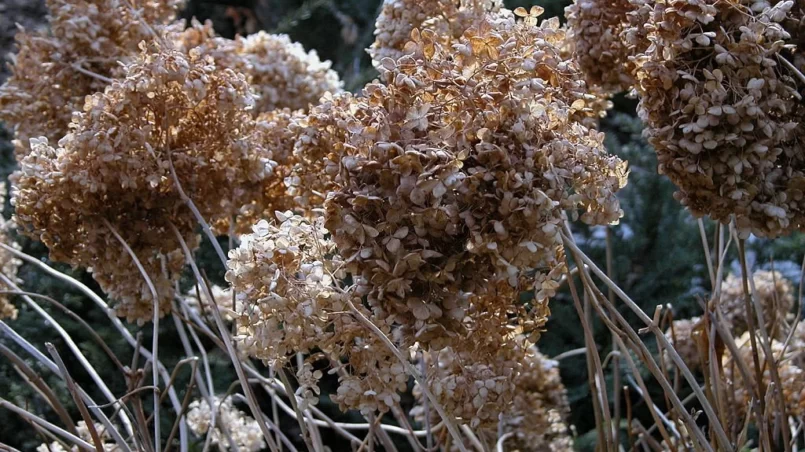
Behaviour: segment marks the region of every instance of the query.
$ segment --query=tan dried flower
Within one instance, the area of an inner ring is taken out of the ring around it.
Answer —
[[[82,110],[86,96],[103,90],[109,78],[121,76],[120,62],[128,62],[137,55],[139,42],[160,36],[173,28],[169,24],[174,18],[182,0],[105,0],[99,1],[77,0],[48,0],[50,31],[22,31],[17,35],[18,53],[12,58],[11,76],[0,89],[0,118],[15,130],[15,146],[18,159],[29,152],[29,139],[44,136],[54,144],[67,133],[73,112]]]
[[[412,31],[416,29],[421,32],[427,30],[431,32],[441,40],[443,45],[449,47],[452,41],[458,38],[469,28],[485,19],[504,21],[513,19],[512,13],[504,8],[502,0],[384,0],[382,10],[375,23],[375,40],[368,51],[376,68],[381,71],[385,70],[382,61],[386,57],[395,61],[408,52],[405,48],[406,43],[410,40]]]
[[[658,154],[660,173],[667,175],[680,189],[675,195],[695,216],[708,215],[724,224],[734,217],[741,233],[773,237],[799,230],[805,222],[805,168],[798,144],[802,139],[802,120],[805,109],[801,96],[804,83],[790,68],[791,46],[800,40],[799,29],[787,24],[800,22],[801,14],[794,1],[769,2],[762,0],[745,0],[733,2],[681,0],[660,0],[645,6],[650,12],[645,28],[651,45],[638,58],[638,91],[641,97],[639,113],[647,125],[646,135]]]
[[[554,20],[537,27],[521,22],[494,30],[487,22],[469,30],[449,48],[444,46],[429,33],[415,34],[409,46],[410,53],[396,62],[385,58],[382,82],[367,85],[364,97],[339,100],[322,107],[338,111],[327,116],[338,130],[318,134],[336,151],[323,166],[337,188],[326,200],[326,226],[376,315],[413,327],[414,331],[436,328],[452,330],[467,308],[467,297],[493,288],[501,281],[521,290],[535,289],[539,303],[553,295],[562,266],[561,228],[565,209],[580,210],[583,221],[596,224],[618,221],[621,213],[615,193],[625,182],[625,164],[604,152],[601,134],[583,127],[572,115],[585,108],[586,89],[573,62],[562,58],[560,47],[565,35]]]
[[[103,92],[88,98],[83,111],[76,114],[69,133],[54,150],[45,139],[32,140],[32,152],[22,160],[14,193],[17,218],[23,232],[46,243],[54,260],[89,268],[104,290],[117,301],[118,314],[139,323],[151,319],[154,301],[151,292],[128,254],[110,231],[110,225],[126,240],[156,285],[160,313],[168,312],[173,295],[173,283],[184,268],[184,255],[171,228],[175,226],[193,248],[197,245],[196,221],[177,191],[171,172],[172,161],[177,178],[206,220],[225,233],[229,222],[242,206],[261,195],[261,181],[270,176],[272,165],[270,154],[261,147],[250,111],[253,100],[244,77],[229,70],[219,70],[209,60],[176,51],[144,48],[139,57],[126,68],[126,79],[116,80]]]
[[[2,215],[3,208],[6,198],[6,184],[0,184],[0,242],[16,249],[20,249],[19,244],[11,238],[11,233],[14,226],[13,222],[5,219]],[[12,253],[4,249],[0,249],[0,272],[7,278],[13,281],[17,280],[17,272],[22,262]],[[18,311],[11,301],[12,296],[5,294],[0,294],[0,319],[8,318],[11,319],[16,319]],[[9,289],[6,284],[0,281],[0,288]]]
[[[794,304],[794,288],[791,282],[778,272],[764,271],[757,271],[752,274],[754,283],[754,294],[763,310],[763,314],[768,334],[778,338],[784,338],[787,333],[782,326],[787,314],[791,311]],[[746,313],[745,294],[742,276],[730,274],[722,284],[720,305],[725,321],[729,324],[736,335],[746,332],[749,328]],[[753,307],[752,314],[757,320]]]
[[[206,435],[211,427],[213,428],[211,442],[226,450],[230,450],[231,446],[227,436],[231,439],[237,450],[255,452],[263,450],[266,446],[262,431],[257,421],[233,405],[232,397],[221,398],[212,396],[213,409],[217,411],[216,422],[225,427],[227,434],[222,434],[218,426],[211,426],[212,416],[212,411],[206,399],[195,400],[189,404],[187,415],[187,423],[193,433],[198,436]]]
[[[96,422],[94,427],[103,445],[103,452],[122,452],[122,450],[112,438],[102,423]],[[67,449],[60,442],[54,441],[54,442],[42,444],[36,448],[36,452],[78,452],[82,449],[77,446],[73,446]],[[94,445],[92,436],[86,422],[82,420],[77,422],[76,427],[76,431],[81,439]]]
[[[675,350],[688,368],[695,371],[701,368],[702,363],[700,359],[699,350],[697,343],[697,337],[703,330],[696,329],[702,320],[698,317],[694,317],[690,319],[684,319],[674,320],[672,326],[665,332],[665,336],[673,346]],[[665,360],[665,364],[667,368],[672,369],[676,366],[666,353]]]

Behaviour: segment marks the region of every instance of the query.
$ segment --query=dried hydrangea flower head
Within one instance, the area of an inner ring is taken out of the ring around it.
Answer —
[[[216,422],[223,425],[237,450],[253,452],[261,451],[266,447],[265,440],[258,422],[253,418],[236,407],[230,396],[223,399],[215,396],[212,397],[213,409],[217,411]],[[206,398],[189,403],[187,415],[187,424],[192,432],[199,437],[206,435],[211,427],[213,428],[211,443],[229,451],[232,447],[226,435],[223,435],[218,427],[211,426],[212,416],[212,411]]]
[[[364,97],[333,103],[339,123],[347,127],[340,135],[328,134],[327,140],[339,142],[334,160],[324,166],[338,172],[332,177],[336,188],[326,200],[326,225],[355,280],[380,318],[388,318],[416,329],[446,327],[462,318],[470,295],[481,294],[501,281],[523,290],[536,289],[538,303],[552,296],[562,269],[561,231],[565,208],[580,213],[585,223],[600,224],[618,221],[621,212],[615,192],[625,184],[625,163],[603,151],[602,134],[582,126],[573,115],[585,107],[586,88],[574,63],[560,56],[564,33],[553,20],[536,26],[522,22],[494,30],[488,22],[470,30],[450,47],[444,46],[429,33],[414,32],[409,54],[395,62],[387,57],[381,81],[367,85]]]
[[[95,422],[94,427],[103,445],[103,452],[122,452],[122,450],[113,440],[103,424],[99,422]],[[79,452],[81,449],[77,446],[73,446],[68,450],[58,441],[53,442],[42,444],[36,448],[36,452]],[[77,422],[76,427],[76,431],[81,439],[94,445],[92,436],[86,422],[82,420]]]
[[[770,345],[782,387],[786,416],[800,417],[805,415],[805,372],[794,362],[791,348],[784,349],[784,344],[776,340],[772,340]],[[753,390],[743,380],[742,375],[734,361],[734,357],[728,353],[721,359],[725,377],[734,394],[734,404],[732,408],[737,418],[746,415],[753,397]],[[746,332],[736,340],[740,356],[749,372],[750,378],[754,380],[756,374],[754,370],[754,361],[749,332]],[[762,351],[757,354],[763,370],[762,377],[763,383],[767,388],[772,384],[771,369],[771,361]],[[776,401],[776,397],[772,397],[775,404],[775,411],[782,412]],[[736,420],[742,424],[742,419]]]
[[[782,339],[787,333],[782,326],[786,317],[791,311],[794,304],[794,286],[780,272],[760,271],[752,273],[754,284],[754,293],[750,285],[750,291],[762,307],[766,327],[769,334]],[[736,335],[746,332],[749,328],[748,321],[746,316],[745,293],[743,285],[743,279],[740,275],[730,274],[722,284],[720,306],[725,319]],[[752,313],[757,323],[757,318],[753,307]]]
[[[634,66],[630,59],[632,49],[622,35],[629,26],[628,18],[634,7],[629,0],[576,0],[564,10],[568,29],[568,41],[572,52],[589,84],[602,87],[605,92],[612,93],[629,90],[634,82],[633,76]]]
[[[2,214],[6,198],[6,185],[0,182],[0,242],[16,249],[20,249],[19,244],[14,241],[11,235],[13,227],[13,222],[5,219]],[[19,267],[22,263],[14,254],[4,249],[0,249],[0,272],[7,278],[13,281],[17,280],[17,274]],[[16,319],[18,311],[11,301],[11,296],[7,294],[0,294],[0,319]],[[7,290],[10,289],[2,282],[0,282],[0,288]]]
[[[343,84],[336,72],[331,69],[331,62],[320,60],[315,50],[306,52],[300,43],[291,41],[287,35],[279,34],[269,34],[262,31],[245,37],[238,37],[234,40],[217,37],[209,22],[202,25],[194,20],[188,29],[174,35],[173,40],[179,48],[185,51],[196,49],[199,53],[213,57],[218,66],[235,70],[244,74],[251,85],[256,98],[255,114],[266,113],[277,109],[308,110],[311,105],[315,105],[324,94],[341,92]]]
[[[18,53],[12,58],[11,76],[0,89],[0,119],[14,128],[16,153],[20,157],[29,152],[29,139],[44,136],[54,144],[67,133],[73,111],[81,111],[86,96],[102,90],[108,83],[107,78],[121,75],[119,62],[126,62],[137,55],[139,42],[161,35],[171,29],[171,24],[182,2],[175,0],[105,0],[99,1],[77,0],[48,0],[50,31],[22,31],[17,35]]]
[[[497,441],[501,433],[513,433],[512,437],[506,441],[506,450],[533,451],[552,450],[572,452],[573,442],[566,419],[570,411],[566,391],[559,374],[558,363],[547,358],[533,347],[529,347],[521,355],[513,373],[507,378],[501,377],[487,387],[485,382],[477,391],[477,399],[483,402],[500,382],[505,382],[506,389],[510,391],[507,404],[494,407],[500,410],[495,416],[493,422],[482,424],[472,430],[478,437],[493,443]],[[434,384],[432,390],[454,394],[456,390],[473,389],[474,384],[465,382],[463,376],[449,376],[450,367],[444,365],[447,360],[455,364],[455,355],[449,350],[439,351],[441,364],[428,370],[437,374],[431,380]],[[420,386],[415,386],[414,391],[417,402],[410,414],[420,423],[424,425],[425,403]],[[431,405],[428,414],[431,418],[431,425],[438,423],[439,417]],[[435,358],[427,353],[425,360],[429,362]],[[448,399],[446,403],[451,406],[456,403]],[[455,386],[460,381],[464,387]]]
[[[89,268],[104,290],[117,301],[117,312],[131,321],[146,321],[151,318],[154,299],[129,255],[111,232],[112,227],[126,240],[158,288],[160,312],[168,312],[173,294],[173,284],[184,267],[184,256],[171,227],[175,226],[192,246],[197,245],[196,222],[177,190],[171,172],[171,161],[184,190],[208,222],[227,232],[229,219],[255,196],[260,196],[260,182],[271,174],[270,154],[260,146],[250,109],[254,102],[244,77],[230,70],[218,70],[211,61],[192,54],[145,47],[139,57],[126,68],[126,79],[115,80],[105,91],[88,98],[83,111],[76,114],[70,131],[54,149],[46,139],[32,140],[32,153],[23,159],[17,174],[13,201],[21,231],[46,243],[54,260]]]
[[[378,70],[384,70],[382,63],[383,58],[390,58],[395,61],[406,54],[405,45],[410,39],[411,33],[414,29],[431,31],[448,46],[452,40],[459,38],[466,30],[486,17],[490,18],[498,16],[500,20],[512,17],[510,11],[504,9],[502,0],[385,0],[375,24],[375,40],[367,51],[372,58],[373,63]]]
[[[701,368],[701,360],[700,360],[697,342],[697,337],[703,330],[698,329],[701,320],[698,316],[690,319],[684,319],[674,320],[671,325],[664,334],[687,367],[692,370],[696,370]],[[668,369],[672,369],[676,366],[667,354],[664,357],[665,364]]]
[[[652,43],[640,58],[637,89],[641,97],[638,112],[647,125],[646,135],[657,151],[660,173],[667,175],[680,189],[675,195],[695,216],[707,215],[725,224],[734,216],[739,232],[773,237],[799,230],[805,222],[805,162],[799,148],[803,129],[799,126],[805,113],[801,92],[805,84],[790,68],[791,44],[801,40],[799,28],[786,26],[801,19],[801,13],[793,1],[767,2],[763,0],[744,0],[737,2],[659,0],[652,10],[645,28]]]

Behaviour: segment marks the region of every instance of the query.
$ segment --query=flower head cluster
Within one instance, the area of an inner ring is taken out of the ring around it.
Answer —
[[[740,0],[736,1],[662,0],[645,5],[650,11],[645,28],[650,45],[638,58],[638,78],[636,88],[641,97],[638,113],[647,124],[646,135],[657,151],[660,172],[668,176],[679,188],[676,197],[696,215],[709,215],[717,221],[728,222],[733,215],[740,232],[772,237],[800,229],[805,222],[805,161],[799,151],[803,128],[799,126],[805,113],[801,92],[805,84],[793,68],[802,59],[792,59],[791,45],[801,40],[800,29],[788,24],[801,22],[801,10],[791,1]]]
[[[231,396],[222,400],[218,397],[212,397],[213,409],[217,410],[216,425],[222,425],[226,430],[227,434],[223,434],[217,426],[211,426],[213,415],[207,399],[196,400],[190,403],[187,415],[187,423],[193,433],[199,436],[205,435],[212,428],[212,444],[216,444],[225,450],[230,450],[231,446],[228,437],[233,441],[236,450],[255,452],[263,450],[266,446],[260,426],[256,420],[239,409],[234,405]]]
[[[602,134],[582,126],[574,115],[585,108],[587,91],[574,62],[563,59],[560,48],[565,36],[556,21],[545,21],[540,27],[522,22],[494,29],[485,21],[447,48],[424,32],[409,45],[410,54],[397,60],[383,59],[382,83],[368,84],[364,96],[323,108],[338,108],[336,123],[347,127],[325,138],[336,145],[338,159],[325,164],[336,188],[326,201],[326,225],[355,280],[377,315],[419,330],[452,327],[468,307],[469,299],[503,283],[523,290],[536,289],[538,303],[553,295],[562,266],[561,230],[565,208],[580,212],[584,222],[599,224],[618,221],[621,213],[615,193],[625,182],[625,164],[603,151]],[[516,297],[499,297],[508,303]]]
[[[606,92],[613,93],[628,90],[634,84],[633,73],[635,68],[630,58],[633,51],[623,35],[630,25],[628,19],[635,9],[631,0],[575,0],[566,10],[568,33],[568,41],[573,54],[589,83],[603,88]]]
[[[99,423],[94,423],[94,427],[103,445],[102,452],[122,452],[122,449],[114,442],[103,424]],[[42,444],[36,448],[36,452],[79,452],[81,449],[77,446],[73,446],[67,450],[60,442],[54,441],[54,442]],[[76,427],[76,431],[81,439],[94,445],[92,436],[86,422],[82,420],[77,422]]]
[[[383,58],[390,58],[395,61],[407,53],[406,44],[411,38],[412,31],[416,28],[420,32],[427,30],[433,32],[447,47],[455,39],[459,38],[467,29],[483,20],[510,20],[514,17],[504,8],[501,0],[384,0],[383,6],[375,25],[375,40],[368,51],[373,60],[373,64],[380,70],[384,70],[382,63]]]
[[[160,36],[172,27],[170,23],[182,2],[175,0],[104,0],[100,1],[78,0],[48,0],[50,31],[21,31],[16,37],[19,50],[13,60],[11,76],[0,89],[0,118],[15,129],[15,144],[18,158],[28,153],[29,139],[44,136],[54,143],[66,135],[73,111],[81,111],[86,96],[102,90],[108,83],[108,78],[122,75],[119,62],[128,61],[137,55],[139,42]]]
[[[18,249],[21,247],[12,239],[11,234],[13,226],[12,222],[7,220],[2,216],[2,212],[6,197],[6,191],[5,184],[0,184],[0,243]],[[7,278],[15,281],[17,273],[19,267],[22,263],[14,254],[4,249],[0,248],[0,272]],[[17,315],[17,309],[11,302],[11,296],[4,294],[0,294],[0,319],[8,318],[15,319]],[[0,282],[0,288],[9,289],[6,285]]]
[[[697,327],[700,323],[701,319],[697,316],[690,319],[684,319],[674,320],[671,325],[665,333],[666,337],[687,367],[692,370],[700,369],[702,364],[699,353],[698,336],[701,332]],[[674,364],[670,357],[666,355],[665,360],[666,367],[673,368]]]
[[[791,282],[778,272],[764,271],[757,271],[752,274],[754,285],[754,292],[750,284],[749,288],[750,292],[762,308],[766,327],[770,335],[780,338],[784,338],[786,333],[781,327],[786,317],[791,311],[794,304],[794,288]],[[731,327],[735,334],[741,334],[748,331],[749,327],[746,310],[746,295],[741,276],[730,274],[722,284],[720,306],[725,319]],[[756,315],[753,307],[752,316]]]
[[[226,232],[228,220],[262,191],[260,182],[271,174],[270,153],[261,148],[249,109],[254,102],[244,77],[229,70],[218,70],[212,62],[197,55],[144,47],[139,57],[126,68],[126,78],[114,81],[105,91],[88,98],[83,111],[76,114],[69,133],[53,149],[46,139],[32,140],[32,152],[21,161],[13,199],[21,231],[46,243],[53,259],[89,268],[106,293],[118,301],[117,312],[131,321],[150,320],[154,303],[152,293],[131,257],[112,232],[119,234],[128,244],[156,286],[160,313],[169,310],[174,284],[184,266],[184,255],[173,228],[187,240],[191,248],[197,244],[196,222],[174,182],[174,172],[185,193],[194,202],[202,216],[219,229]]]
[[[791,348],[785,349],[783,343],[772,339],[770,346],[778,375],[781,383],[786,415],[796,417],[802,417],[805,413],[805,371],[793,362]],[[745,381],[735,362],[735,358],[730,354],[725,354],[722,360],[722,364],[726,378],[734,394],[735,404],[734,408],[735,412],[742,415],[747,413],[753,394],[750,384]],[[739,351],[739,358],[749,371],[749,377],[753,382],[756,377],[754,370],[753,348],[751,345],[749,332],[747,332],[735,340]],[[773,382],[771,373],[772,361],[763,351],[759,351],[758,356],[762,370],[763,386],[768,387]]]
[[[234,40],[217,37],[209,22],[203,25],[194,21],[189,29],[174,35],[174,41],[180,49],[187,51],[195,48],[200,54],[212,56],[216,65],[243,73],[251,85],[256,98],[255,114],[270,112],[278,109],[307,110],[311,105],[315,105],[325,93],[336,93],[342,90],[343,84],[329,62],[320,60],[315,50],[306,52],[301,44],[293,41],[286,35],[268,34],[262,31],[246,37],[238,37]]]

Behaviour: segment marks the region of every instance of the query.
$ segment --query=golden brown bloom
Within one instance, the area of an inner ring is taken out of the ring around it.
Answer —
[[[687,367],[692,370],[700,369],[702,364],[699,355],[697,340],[699,334],[705,330],[698,330],[696,325],[700,325],[700,317],[695,317],[690,319],[684,319],[674,320],[672,325],[665,333],[665,335]],[[666,367],[671,368],[675,366],[666,353],[665,360]]]
[[[11,234],[13,227],[13,222],[4,219],[2,212],[6,197],[6,191],[5,184],[0,184],[0,242],[16,249],[20,248],[18,244],[12,239]],[[12,253],[4,249],[0,249],[0,271],[8,279],[15,281],[18,269],[22,262]],[[11,296],[6,294],[0,294],[0,319],[8,318],[15,319],[17,315],[17,309],[11,302]],[[11,289],[5,284],[0,281],[0,288],[7,290]]]
[[[791,311],[794,304],[794,287],[781,273],[768,271],[757,271],[752,274],[754,285],[754,293],[750,285],[750,293],[754,294],[763,310],[763,314],[768,334],[778,338],[784,338],[787,333],[782,326],[787,314]],[[745,293],[743,285],[743,278],[739,275],[730,274],[722,284],[720,306],[725,320],[736,335],[746,332],[749,328],[746,314]],[[758,322],[753,306],[752,314]]]
[[[195,54],[144,47],[139,57],[126,68],[126,78],[114,81],[105,91],[88,98],[83,111],[75,114],[70,133],[53,149],[46,138],[33,140],[30,154],[22,160],[14,196],[17,217],[23,232],[46,243],[54,260],[89,268],[104,290],[118,302],[117,313],[133,322],[150,320],[154,298],[128,254],[112,234],[109,225],[127,241],[156,285],[161,313],[169,310],[175,282],[184,266],[184,256],[172,230],[173,224],[193,247],[197,244],[195,219],[179,195],[171,173],[171,161],[184,190],[209,222],[227,232],[227,223],[242,206],[261,194],[260,190],[248,190],[270,175],[273,163],[268,152],[261,148],[250,112],[254,102],[244,77],[230,70],[219,70],[210,61]]]
[[[121,75],[120,62],[128,62],[137,55],[139,42],[159,37],[172,27],[166,24],[172,21],[182,0],[106,0],[98,1],[76,0],[48,0],[50,31],[21,31],[16,37],[19,50],[12,60],[11,76],[0,89],[0,118],[14,128],[16,152],[20,158],[29,152],[29,139],[44,136],[54,144],[67,133],[73,112],[81,111],[86,96],[103,90],[109,78]]]
[[[805,108],[800,96],[804,83],[790,67],[802,59],[792,58],[791,45],[801,39],[798,28],[788,26],[801,20],[801,11],[793,1],[767,2],[763,0],[745,0],[737,2],[659,0],[652,5],[645,29],[651,44],[639,58],[637,90],[641,96],[639,114],[647,124],[646,135],[658,153],[660,173],[667,175],[679,188],[676,197],[696,216],[707,215],[726,224],[733,215],[740,233],[774,237],[800,229],[805,221],[805,166],[799,147],[802,137],[801,124]]]

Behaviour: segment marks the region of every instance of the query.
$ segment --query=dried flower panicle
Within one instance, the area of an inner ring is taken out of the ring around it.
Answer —
[[[460,320],[468,306],[465,294],[481,293],[501,280],[523,290],[535,288],[539,303],[553,295],[562,266],[561,230],[564,209],[580,210],[582,221],[597,224],[617,221],[621,214],[615,192],[625,184],[625,164],[603,151],[602,135],[579,124],[572,115],[585,107],[586,88],[573,62],[562,58],[560,47],[565,35],[554,20],[537,27],[522,22],[494,30],[488,22],[471,29],[449,49],[427,33],[415,34],[409,54],[395,62],[387,57],[381,83],[368,84],[365,97],[345,101],[336,115],[348,130],[338,136],[338,159],[324,166],[337,171],[332,180],[337,189],[326,199],[326,226],[377,316],[414,327],[414,331],[440,324],[446,328]],[[524,274],[538,270],[535,287],[533,274],[525,281]]]
[[[6,184],[0,184],[0,243],[13,248],[20,249],[19,244],[13,240],[11,234],[14,227],[13,221],[6,220],[2,215],[3,208],[6,198]],[[18,269],[22,263],[14,254],[4,249],[0,248],[0,271],[2,275],[16,283]],[[11,301],[11,295],[5,294],[0,294],[0,319],[16,319],[18,313],[17,309]],[[8,290],[7,285],[0,281],[0,288]]]
[[[766,327],[769,335],[783,339],[787,333],[783,327],[783,323],[794,306],[794,288],[791,282],[778,272],[760,270],[752,273],[754,284],[754,293],[750,284],[750,293],[754,295],[762,308]],[[720,307],[726,321],[736,335],[746,332],[749,328],[747,317],[745,294],[743,283],[743,279],[740,275],[730,274],[722,284],[721,289]],[[758,322],[753,306],[752,314]]]
[[[697,337],[704,330],[699,330],[698,327],[701,323],[700,317],[694,317],[690,319],[680,319],[672,321],[673,325],[669,327],[665,333],[666,337],[687,367],[692,370],[697,370],[701,368],[702,363],[699,354],[699,347],[697,343]],[[664,359],[666,367],[670,369],[676,366],[666,352]]]
[[[805,371],[794,362],[791,348],[785,349],[783,343],[772,339],[770,346],[774,357],[774,362],[781,382],[786,415],[796,417],[805,416]],[[722,364],[727,382],[734,393],[734,411],[739,417],[748,413],[754,390],[745,382],[733,356],[727,352],[722,359]],[[736,340],[741,359],[749,373],[749,377],[753,382],[756,377],[753,354],[749,332],[747,331]],[[768,388],[772,383],[771,367],[772,360],[762,351],[758,351],[758,357],[763,370],[762,377],[764,386]],[[782,412],[781,408],[775,405],[775,411]],[[771,397],[772,403],[776,403],[776,397]],[[756,336],[761,336],[757,331]]]
[[[187,414],[187,425],[196,436],[205,436],[212,427],[212,444],[217,445],[225,450],[230,450],[232,446],[227,438],[231,438],[236,450],[255,452],[263,450],[266,446],[262,431],[257,421],[253,418],[236,407],[230,397],[222,399],[214,395],[212,399],[213,409],[217,410],[216,425],[223,425],[227,433],[223,434],[218,426],[212,426],[213,413],[207,400],[203,399],[196,400],[190,403]]]
[[[602,87],[605,92],[612,93],[629,90],[634,83],[633,74],[635,68],[630,58],[632,49],[623,35],[629,27],[629,15],[634,9],[633,3],[628,0],[576,0],[564,10],[568,29],[568,40],[573,56],[577,61],[589,84]]]
[[[667,175],[680,189],[675,195],[695,216],[707,215],[725,224],[734,216],[739,232],[773,238],[797,230],[805,223],[805,166],[799,147],[802,137],[801,123],[805,112],[801,92],[805,84],[790,67],[801,59],[792,58],[792,44],[801,40],[800,29],[788,25],[799,23],[802,16],[794,1],[741,0],[737,2],[662,0],[644,5],[650,11],[645,28],[650,45],[637,59],[638,71],[637,90],[640,95],[639,114],[647,124],[646,135],[657,151],[660,173]]]
[[[395,61],[407,53],[406,44],[411,38],[412,31],[416,28],[420,32],[427,30],[434,33],[448,48],[452,41],[458,39],[467,29],[483,20],[513,20],[512,13],[504,8],[502,0],[384,0],[381,12],[375,23],[375,40],[368,50],[375,66],[380,71],[384,71],[383,58],[390,58]]]
[[[254,110],[255,115],[279,109],[308,110],[311,105],[317,104],[320,98],[327,93],[339,93],[344,85],[336,72],[331,69],[331,62],[320,60],[315,50],[306,52],[300,43],[291,41],[287,35],[279,34],[269,34],[262,31],[245,37],[238,37],[234,40],[217,37],[209,22],[202,24],[194,20],[188,29],[172,36],[178,48],[187,52],[194,49],[202,55],[211,56],[219,67],[232,69],[245,75],[252,88],[256,102]]]
[[[86,96],[103,90],[107,84],[107,78],[122,76],[119,62],[127,62],[137,56],[139,43],[144,40],[150,40],[176,28],[171,24],[182,1],[133,0],[129,1],[115,0],[90,1],[86,0],[48,0],[50,31],[20,31],[17,36],[18,52],[12,59],[11,76],[0,89],[0,119],[14,128],[16,153],[19,159],[29,152],[29,139],[45,136],[54,144],[66,134],[74,111],[81,111]]]
[[[261,194],[260,182],[271,174],[271,153],[261,148],[250,112],[254,102],[244,77],[230,70],[218,70],[211,61],[193,54],[144,47],[139,57],[126,68],[126,79],[115,80],[104,92],[89,97],[82,112],[76,113],[70,131],[54,149],[45,138],[32,140],[32,151],[21,162],[12,199],[21,231],[46,243],[54,260],[89,268],[104,290],[117,302],[117,312],[131,321],[143,322],[151,319],[154,299],[132,259],[112,233],[114,229],[127,242],[156,286],[160,313],[168,312],[173,295],[173,285],[184,267],[184,255],[173,231],[174,226],[193,249],[198,243],[195,219],[178,192],[172,176],[172,164],[180,184],[206,220],[222,233],[228,231],[228,221],[242,206]]]
[[[94,427],[103,446],[102,452],[122,452],[122,450],[112,438],[102,423],[96,422]],[[36,452],[78,452],[82,449],[75,445],[67,449],[58,441],[42,444],[36,448]],[[75,429],[81,439],[91,444],[94,444],[92,436],[86,422],[82,420],[77,422]]]

